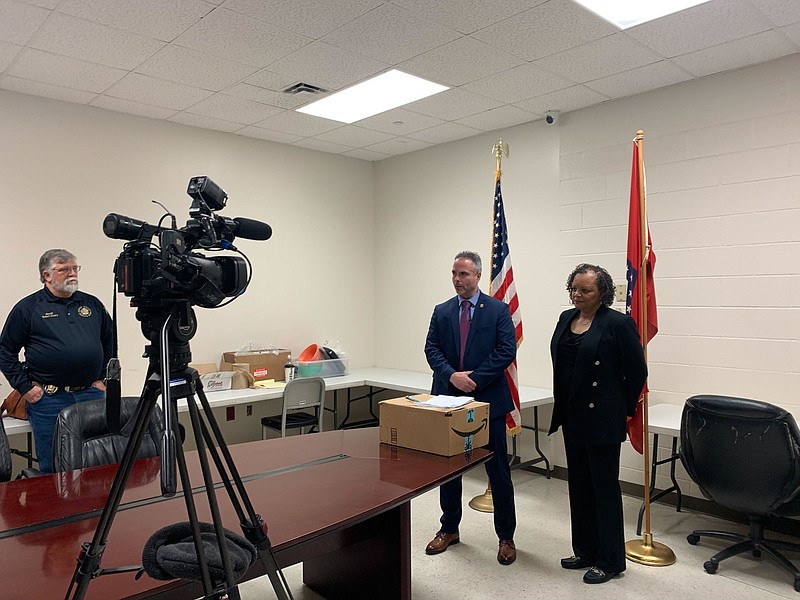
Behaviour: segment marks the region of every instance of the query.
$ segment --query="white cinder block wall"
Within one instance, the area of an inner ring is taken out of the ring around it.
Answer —
[[[561,262],[565,271],[579,260],[594,260],[608,267],[615,280],[624,281],[627,212],[632,152],[631,140],[637,129],[643,129],[650,227],[657,258],[655,277],[659,311],[659,333],[649,345],[651,403],[683,403],[688,396],[701,393],[725,394],[765,400],[786,407],[800,417],[800,227],[800,57],[794,56],[757,66],[684,84],[562,116],[560,131],[560,220]],[[626,444],[623,460],[623,479],[642,482],[642,459]],[[695,496],[702,496],[681,469],[682,488]],[[669,485],[664,477],[658,477],[658,487]]]

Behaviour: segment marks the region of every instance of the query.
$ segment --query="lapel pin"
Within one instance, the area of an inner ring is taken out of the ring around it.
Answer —
[[[484,306],[484,305],[482,302],[479,306],[479,308],[483,308]]]

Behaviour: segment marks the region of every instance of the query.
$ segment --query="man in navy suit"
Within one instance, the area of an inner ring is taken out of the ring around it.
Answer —
[[[516,357],[516,336],[509,309],[506,304],[479,291],[478,286],[482,270],[481,259],[477,253],[465,251],[456,255],[452,270],[452,280],[457,296],[435,307],[425,345],[426,358],[433,371],[432,395],[468,395],[490,404],[489,448],[495,453],[485,466],[493,496],[495,529],[499,539],[498,562],[508,566],[516,560],[516,550],[513,539],[516,524],[513,483],[507,458],[506,416],[513,408],[513,400],[504,372]],[[462,481],[460,476],[440,486],[441,528],[425,550],[427,554],[438,554],[460,541],[458,528],[462,515]]]

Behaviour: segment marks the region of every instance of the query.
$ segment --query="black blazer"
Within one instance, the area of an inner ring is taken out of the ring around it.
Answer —
[[[514,406],[509,386],[504,374],[507,367],[513,362],[517,351],[515,331],[508,305],[481,292],[474,311],[467,340],[464,361],[464,371],[472,371],[470,377],[478,386],[471,394],[476,400],[490,403],[490,418],[503,417],[512,410]],[[457,296],[436,306],[433,313],[425,345],[426,358],[433,372],[432,394],[465,395],[449,383],[450,377],[457,370],[460,350],[459,314],[461,299]]]
[[[611,444],[624,442],[626,438],[626,416],[634,416],[635,408],[647,376],[647,368],[638,331],[632,318],[601,305],[581,344],[569,389],[557,389],[558,342],[579,312],[574,308],[561,313],[551,341],[551,354],[554,371],[554,395],[555,403],[549,434],[554,433],[563,423],[569,423],[564,433],[566,441],[590,444]]]

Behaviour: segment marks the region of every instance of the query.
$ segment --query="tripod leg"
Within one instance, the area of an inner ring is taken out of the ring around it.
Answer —
[[[84,598],[90,581],[101,573],[100,565],[107,540],[129,477],[156,402],[158,391],[147,384],[140,399],[134,428],[125,450],[91,543],[83,543],[76,568],[64,598],[78,600]]]
[[[221,477],[229,494],[230,500],[240,519],[240,525],[245,536],[259,551],[259,556],[266,571],[278,600],[292,600],[292,595],[285,578],[277,563],[270,541],[266,532],[266,526],[261,516],[256,513],[219,427],[201,384],[198,380],[196,391],[201,403],[203,414],[213,434],[213,440],[202,420],[200,424],[209,448]],[[224,462],[230,474],[229,479],[215,449],[214,440],[224,458]],[[237,497],[230,483],[232,481],[238,493]]]

